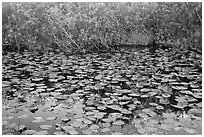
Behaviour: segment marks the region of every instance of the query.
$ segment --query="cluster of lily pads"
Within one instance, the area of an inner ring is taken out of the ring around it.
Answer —
[[[195,51],[189,50],[166,50],[158,49],[155,54],[151,54],[148,50],[129,52],[123,52],[67,56],[63,53],[55,54],[52,52],[41,55],[36,53],[24,52],[23,54],[9,53],[3,58],[2,78],[3,114],[3,120],[2,124],[3,134],[69,134],[73,135],[78,134],[177,134],[201,134],[202,120],[202,86],[201,88],[202,79],[201,54]],[[196,66],[195,61],[199,63]]]

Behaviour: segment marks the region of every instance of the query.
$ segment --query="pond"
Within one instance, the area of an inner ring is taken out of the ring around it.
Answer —
[[[3,57],[2,76],[2,134],[27,135],[33,134],[46,135],[59,135],[68,134],[73,135],[77,134],[84,135],[89,135],[93,134],[98,135],[116,135],[121,134],[126,135],[133,134],[137,135],[166,134],[191,134],[202,135],[202,67],[201,63],[202,55],[195,51],[183,50],[179,51],[158,49],[155,54],[151,54],[148,50],[144,50],[131,52],[122,52],[80,55],[76,56],[68,56],[62,53],[56,54],[52,52],[43,54],[31,53],[26,51],[22,54],[13,53],[9,53]]]

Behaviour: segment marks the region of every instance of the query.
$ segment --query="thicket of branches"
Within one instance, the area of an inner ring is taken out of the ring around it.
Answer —
[[[202,3],[82,3],[84,2],[76,3],[4,3],[2,5],[2,33],[3,51],[10,50],[15,51],[19,51],[25,48],[35,51],[46,51],[57,48],[66,52],[84,52],[93,50],[104,49],[108,50],[112,49],[115,44],[123,43],[146,44],[151,43],[152,38],[156,38],[158,41],[176,46],[197,47],[201,48],[202,36]]]

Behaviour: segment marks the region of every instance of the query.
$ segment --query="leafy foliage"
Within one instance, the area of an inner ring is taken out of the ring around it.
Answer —
[[[156,38],[166,44],[169,44],[178,47],[181,45],[193,47],[201,47],[201,26],[202,18],[201,3],[82,3],[11,3],[4,2],[2,6],[2,15],[3,21],[2,23],[3,51],[22,51],[26,49],[37,51],[45,51],[52,50],[57,48],[64,52],[70,53],[91,51],[104,49],[108,50],[113,49],[113,45],[124,43],[130,43],[146,45]]]

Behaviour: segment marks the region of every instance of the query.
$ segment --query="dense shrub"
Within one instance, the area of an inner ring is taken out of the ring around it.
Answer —
[[[83,52],[102,49],[111,50],[115,44],[124,43],[130,43],[146,45],[152,41],[153,39],[178,46],[180,45],[201,47],[201,37],[202,7],[201,3],[81,3],[8,3],[4,2],[2,5],[2,33],[3,51],[10,49],[14,49],[20,52],[21,49],[27,49],[37,51],[46,51],[51,50],[54,48],[58,48],[62,51],[69,52]]]

